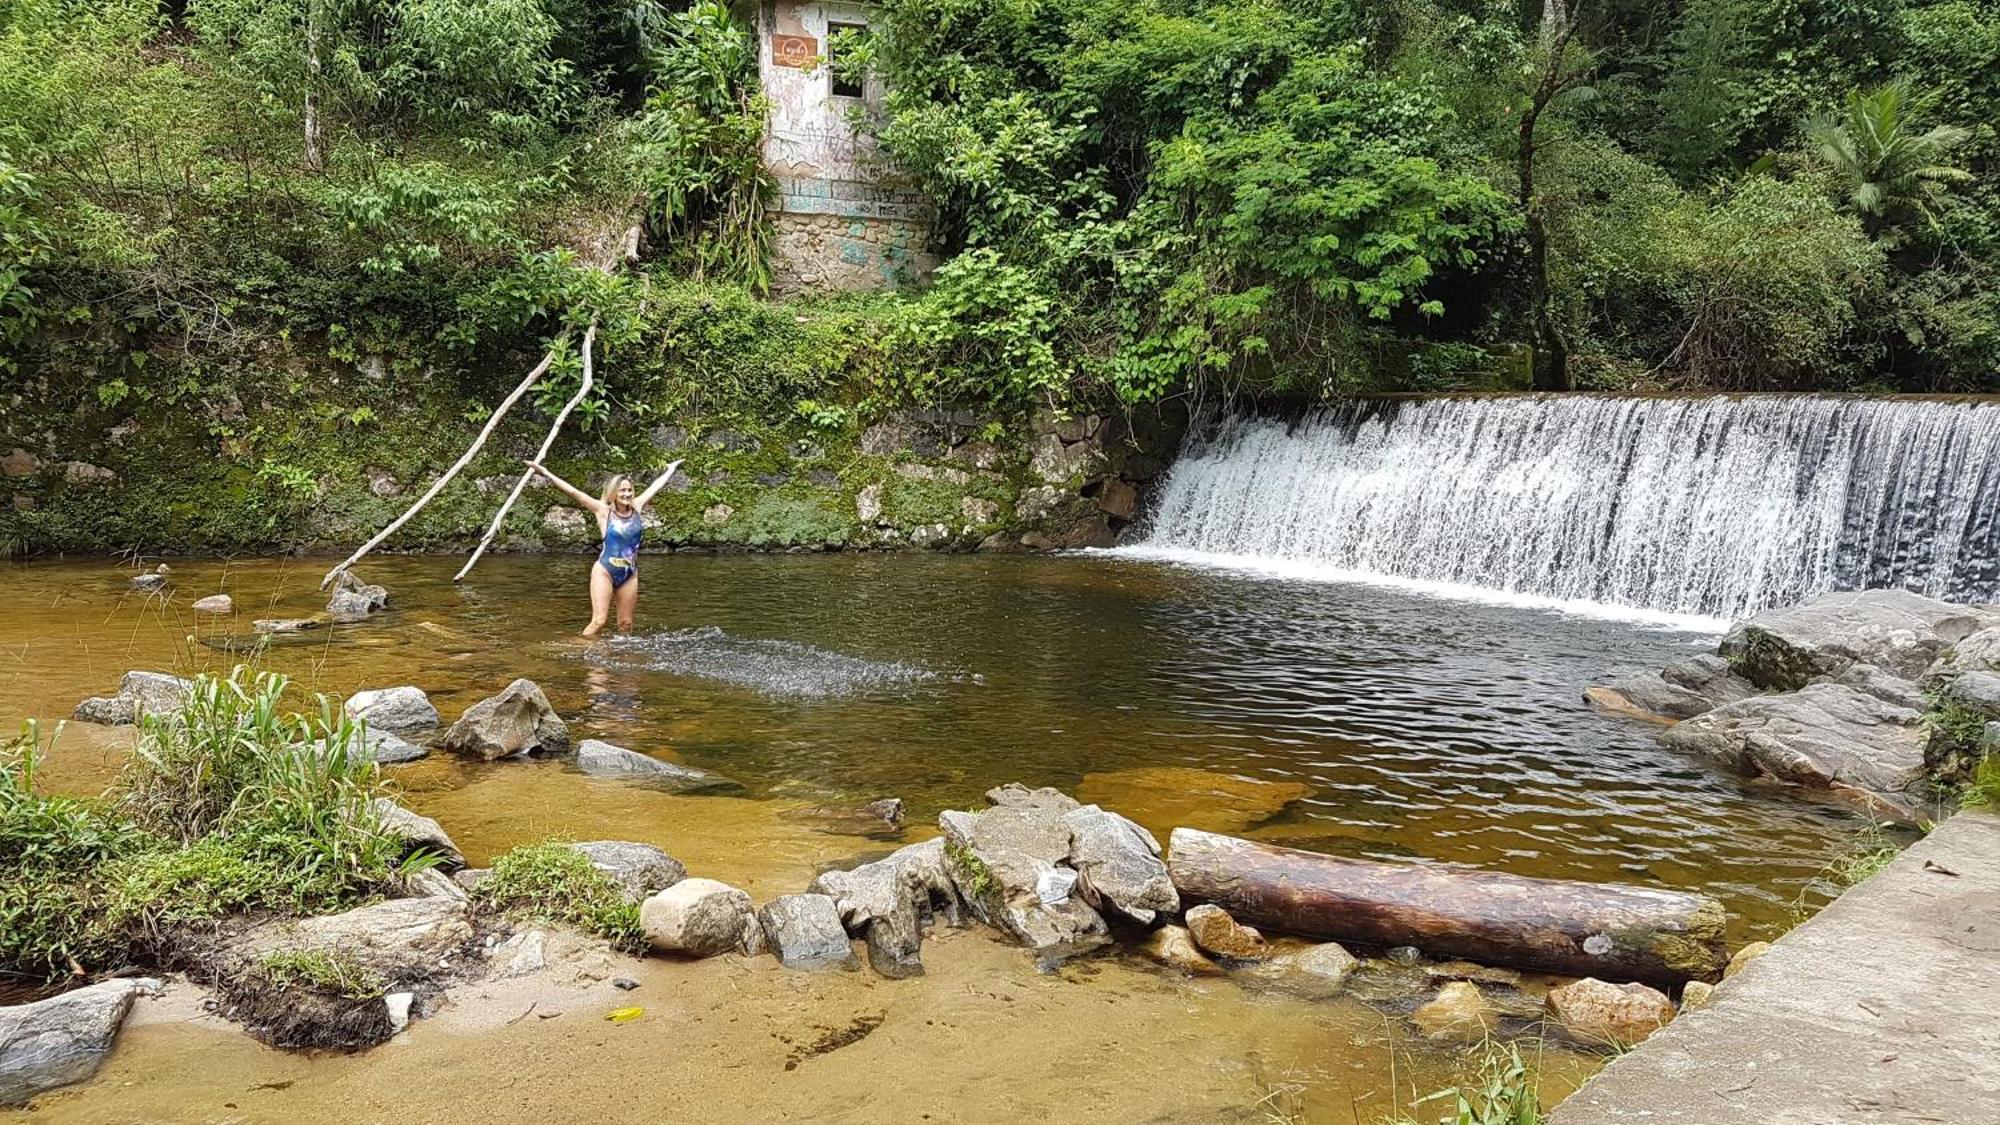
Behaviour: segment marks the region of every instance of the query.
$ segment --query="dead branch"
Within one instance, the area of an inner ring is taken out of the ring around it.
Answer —
[[[583,365],[581,385],[553,421],[534,459],[537,463],[547,457],[569,415],[593,389],[593,345],[598,323],[593,320],[585,333],[582,350]],[[471,570],[498,533],[507,514],[536,472],[530,467],[518,479],[469,559],[454,577],[454,582],[462,580]]]

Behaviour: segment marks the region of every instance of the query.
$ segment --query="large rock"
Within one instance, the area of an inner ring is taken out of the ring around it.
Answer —
[[[752,902],[747,892],[712,879],[687,878],[648,897],[641,905],[640,922],[649,945],[654,951],[698,958],[712,956],[744,948],[748,929],[758,925],[752,910]]]
[[[464,866],[464,856],[437,820],[407,810],[388,797],[376,797],[371,804],[386,834],[405,840],[411,850],[420,849],[442,857],[444,869],[453,870]]]
[[[444,749],[489,761],[536,751],[552,753],[564,752],[571,746],[567,726],[557,714],[538,685],[524,678],[515,680],[499,694],[473,705],[446,733],[440,743]]]
[[[1820,683],[1789,693],[1761,696],[1733,703],[1680,723],[1660,735],[1669,746],[1708,758],[1744,775],[1763,775],[1811,789],[1824,790],[1841,799],[1880,814],[1911,822],[1918,818],[1924,797],[1924,734],[1919,713],[1838,684]]]
[[[439,726],[440,716],[424,691],[414,686],[399,686],[388,688],[358,692],[347,699],[343,706],[348,715],[366,724],[370,730],[405,736],[427,733]]]
[[[832,897],[841,920],[851,933],[862,934],[872,920],[894,916],[907,908],[921,918],[941,913],[951,925],[959,920],[960,900],[945,859],[945,839],[939,837],[899,849],[888,857],[847,870],[833,870],[821,873],[808,885],[807,892]]]
[[[2000,625],[1985,627],[1953,643],[1919,678],[1920,687],[1927,691],[1934,690],[1967,671],[2000,671]]]
[[[1939,688],[1938,697],[1941,703],[1965,713],[1976,715],[1985,720],[2000,719],[2000,672],[1981,670],[1968,670],[1958,674],[1948,683]]]
[[[907,905],[890,915],[875,918],[868,923],[864,936],[868,962],[873,971],[889,979],[903,979],[923,975],[925,970],[920,958],[921,928],[916,912]]]
[[[1062,819],[1071,832],[1069,862],[1080,874],[1080,886],[1086,901],[1099,908],[1108,905],[1137,921],[1150,924],[1162,912],[1171,913],[1180,910],[1179,897],[1161,857],[1161,847],[1152,835],[1126,818],[1091,804],[1068,811]]]
[[[129,670],[122,678],[118,692],[113,697],[95,697],[85,700],[76,707],[72,716],[75,720],[110,725],[132,725],[142,713],[158,713],[176,710],[187,700],[193,685],[191,681],[161,673]]]
[[[450,971],[472,942],[473,930],[464,900],[440,895],[392,899],[337,914],[263,923],[232,947],[234,954],[248,962],[279,950],[308,950],[343,954],[393,984],[426,981]]]
[[[656,846],[637,842],[606,840],[568,845],[587,857],[596,869],[610,877],[633,902],[640,902],[657,892],[670,888],[686,878],[685,866]]]
[[[150,978],[109,980],[28,1004],[0,1008],[0,1106],[20,1106],[40,1093],[89,1079],[109,1052],[122,1023],[138,995],[158,995],[162,983]]]
[[[1828,682],[1837,683],[1897,706],[1919,711],[1924,710],[1926,705],[1922,693],[1914,682],[1891,674],[1871,664],[1858,663],[1852,665]]]
[[[1641,672],[1586,689],[1583,698],[1604,710],[1656,722],[1673,722],[1693,717],[1721,705],[1758,694],[1757,686],[1733,672],[1727,661],[1717,656],[1706,654],[1673,663],[1658,672]]]
[[[1570,1036],[1582,1042],[1603,1046],[1628,1047],[1638,1044],[1672,1019],[1676,1011],[1669,997],[1657,990],[1639,983],[1610,984],[1590,977],[1551,989],[1547,996],[1547,1010]]]
[[[378,764],[398,764],[419,760],[429,755],[428,749],[392,733],[367,729],[362,737],[362,749],[370,760]]]
[[[389,595],[385,587],[364,583],[349,571],[340,571],[326,609],[327,617],[336,624],[357,622],[386,607]]]
[[[575,763],[582,772],[595,776],[629,779],[675,793],[694,794],[741,793],[747,788],[735,780],[707,771],[665,761],[596,739],[587,739],[577,746]]]
[[[205,615],[228,615],[234,612],[233,600],[229,594],[215,594],[196,600],[191,607],[193,613]]]
[[[757,917],[772,950],[785,967],[795,969],[848,968],[857,964],[852,948],[832,898],[824,894],[781,895],[758,910]]]
[[[1718,650],[1741,675],[1767,690],[1791,690],[1837,675],[1856,663],[1872,664],[1895,677],[1914,680],[1947,649],[1987,627],[2000,624],[2000,614],[1988,609],[1947,603],[1898,589],[1828,594],[1808,604],[1759,614],[1733,627]]]
[[[1268,944],[1257,929],[1239,923],[1220,907],[1212,904],[1201,904],[1188,910],[1185,917],[1186,925],[1197,945],[1210,954],[1240,961],[1262,960],[1270,954]]]
[[[988,794],[997,805],[979,814],[949,810],[940,815],[939,824],[944,833],[947,867],[960,896],[980,920],[1005,932],[1045,962],[1080,953],[1109,941],[1106,923],[1074,890],[1079,875],[1067,865],[1071,833],[1063,818],[1077,807],[1075,802],[1054,790],[1029,791],[1012,785]]]

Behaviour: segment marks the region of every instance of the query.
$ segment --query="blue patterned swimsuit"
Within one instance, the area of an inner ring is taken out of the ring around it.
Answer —
[[[640,513],[636,510],[630,515],[621,517],[614,512],[608,514],[601,553],[597,560],[604,568],[611,579],[615,589],[621,587],[624,582],[636,575],[636,557],[643,531],[643,523]]]

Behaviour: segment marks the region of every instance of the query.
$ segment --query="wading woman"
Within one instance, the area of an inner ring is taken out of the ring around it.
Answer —
[[[589,584],[592,616],[581,636],[594,638],[605,625],[612,609],[616,608],[618,631],[631,630],[638,594],[637,554],[643,530],[642,511],[682,463],[675,461],[641,492],[636,491],[631,479],[623,474],[614,475],[606,484],[601,498],[593,497],[560,478],[536,460],[524,463],[595,515],[604,544],[592,566]]]

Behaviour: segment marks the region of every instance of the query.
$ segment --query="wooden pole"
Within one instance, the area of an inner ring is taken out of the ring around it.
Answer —
[[[475,440],[449,469],[416,501],[400,516],[347,558],[326,573],[319,585],[323,591],[337,576],[345,571],[402,527],[470,463],[508,412],[547,371],[554,362],[556,352],[552,348],[536,366],[493,412]]]
[[[593,321],[587,329],[583,343],[583,369],[581,385],[575,395],[567,402],[550,427],[534,459],[539,462],[547,456],[569,415],[591,391],[594,385],[593,370],[593,345],[598,322]],[[516,482],[469,559],[454,577],[454,582],[462,580],[471,570],[498,533],[507,514],[533,476],[534,470],[525,470]]]
[[[1429,955],[1602,979],[1676,985],[1692,979],[1716,981],[1727,963],[1722,905],[1704,895],[1615,884],[1595,884],[1328,856],[1179,827],[1172,831],[1168,869],[1185,903],[1212,902],[1241,921],[1274,931],[1381,947],[1413,945]]]

